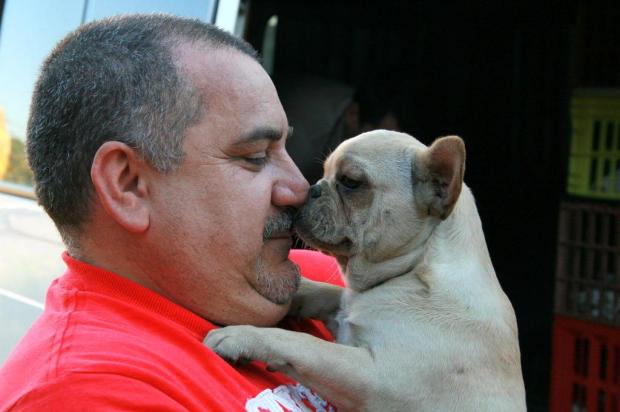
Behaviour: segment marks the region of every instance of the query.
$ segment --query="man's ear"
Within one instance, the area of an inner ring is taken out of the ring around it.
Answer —
[[[417,151],[413,164],[413,184],[417,202],[425,207],[430,215],[437,217],[443,220],[447,218],[453,210],[462,188],[465,160],[465,146],[463,140],[457,136],[447,136],[436,139],[431,146],[426,149]]]
[[[116,141],[108,141],[101,146],[95,154],[91,168],[91,177],[99,202],[110,217],[126,230],[133,233],[142,233],[148,229],[150,222],[150,211],[148,205],[147,168],[149,167],[136,151],[124,143]]]

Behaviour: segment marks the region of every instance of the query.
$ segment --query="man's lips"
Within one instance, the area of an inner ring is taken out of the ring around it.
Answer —
[[[293,233],[291,232],[287,232],[289,233],[277,233],[273,235],[269,236],[269,237],[267,240],[290,239],[293,237]]]
[[[287,240],[292,238],[293,234],[293,232],[281,232],[279,233],[275,233],[270,236],[267,240],[287,239]]]
[[[277,253],[278,258],[286,260],[288,259],[288,255],[290,250],[293,246],[293,237],[291,231],[286,233],[277,233],[264,240],[263,243],[265,249],[270,250]]]

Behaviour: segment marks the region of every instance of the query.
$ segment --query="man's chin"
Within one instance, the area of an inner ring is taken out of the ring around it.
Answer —
[[[281,322],[287,315],[289,311],[290,303],[279,305],[273,303],[268,301],[264,301],[269,305],[269,309],[255,314],[254,318],[248,320],[243,324],[250,324],[255,326],[264,327],[271,327],[275,326]]]
[[[287,258],[286,260],[273,267],[266,265],[265,262],[260,261],[257,266],[255,289],[264,298],[277,305],[289,305],[296,292],[299,287],[301,277],[298,266]]]

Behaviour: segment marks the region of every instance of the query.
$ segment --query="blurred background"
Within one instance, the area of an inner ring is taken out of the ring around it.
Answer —
[[[375,127],[405,131],[427,144],[440,135],[459,134],[467,146],[466,181],[475,195],[497,276],[514,305],[519,325],[523,369],[530,411],[616,411],[620,409],[620,187],[620,1],[616,0],[566,1],[443,1],[159,0],[0,0],[0,220],[0,322],[8,327],[0,333],[0,363],[41,310],[48,282],[62,274],[61,244],[53,226],[32,199],[32,179],[25,161],[24,140],[30,95],[41,61],[59,39],[83,22],[110,15],[131,12],[167,12],[212,22],[248,40],[262,55],[265,68],[272,75],[295,134],[288,148],[311,184],[321,176],[321,160],[341,140]]]

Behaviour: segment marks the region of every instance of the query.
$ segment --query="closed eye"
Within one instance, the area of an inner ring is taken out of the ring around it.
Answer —
[[[249,156],[244,157],[243,160],[249,163],[254,166],[258,166],[260,167],[264,166],[267,161],[267,156],[263,153],[257,153],[257,154]]]
[[[255,166],[263,166],[265,165],[267,161],[267,157],[265,156],[261,156],[263,157],[245,157],[244,160],[249,163]]]
[[[362,184],[362,182],[358,180],[354,179],[351,178],[345,175],[341,175],[338,179],[339,183],[346,188],[350,190],[353,190],[359,188]]]

